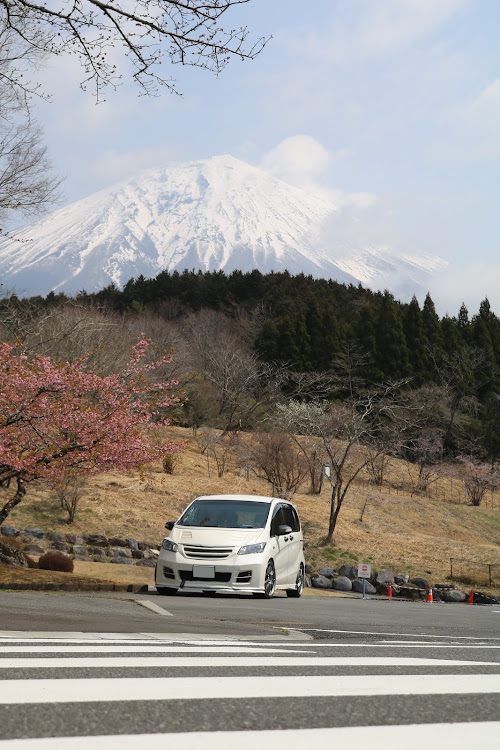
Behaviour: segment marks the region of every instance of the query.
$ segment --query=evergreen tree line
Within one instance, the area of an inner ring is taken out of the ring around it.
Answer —
[[[204,311],[212,311],[224,317],[248,344],[259,362],[282,365],[297,373],[326,373],[332,370],[347,350],[358,352],[357,375],[368,389],[380,382],[408,379],[410,389],[441,387],[447,391],[446,418],[454,430],[446,428],[448,450],[456,454],[461,448],[451,434],[464,429],[469,441],[477,440],[488,459],[495,460],[500,454],[500,401],[498,396],[500,372],[500,320],[491,309],[487,298],[482,302],[477,313],[470,317],[464,304],[455,316],[439,317],[429,293],[421,306],[415,296],[408,304],[398,301],[388,291],[380,292],[301,274],[293,276],[286,272],[263,274],[255,270],[251,272],[161,272],[155,279],[140,277],[129,280],[122,291],[113,285],[93,294],[82,292],[73,299],[61,294],[15,301],[19,306],[28,305],[46,312],[71,302],[119,314],[123,318],[140,320],[142,315],[153,315],[167,326],[179,324]],[[3,303],[12,306],[12,297]]]
[[[438,370],[443,357],[451,357],[467,348],[474,348],[485,360],[477,385],[481,398],[498,391],[500,360],[500,320],[491,309],[487,298],[481,303],[478,313],[470,318],[466,305],[462,305],[456,316],[439,317],[429,293],[421,307],[415,296],[409,304],[398,301],[388,292],[375,292],[365,288],[302,275],[292,276],[287,272],[263,274],[256,270],[246,273],[235,271],[228,275],[221,272],[161,272],[155,279],[140,277],[129,280],[122,291],[113,285],[93,294],[80,293],[76,299],[101,305],[121,313],[134,314],[149,310],[170,321],[205,308],[219,311],[234,319],[251,321],[254,334],[254,348],[261,360],[285,362],[298,372],[326,371],[347,343],[358,346],[366,355],[368,363],[364,373],[367,384],[410,376],[414,385],[439,381]],[[43,301],[44,305],[62,302],[66,296],[50,294]]]

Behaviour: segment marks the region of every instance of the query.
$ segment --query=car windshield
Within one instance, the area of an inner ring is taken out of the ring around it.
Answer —
[[[180,518],[178,524],[182,526],[189,526],[223,528],[238,528],[243,529],[264,528],[270,508],[270,503],[255,501],[245,501],[214,499],[200,499],[193,502]]]

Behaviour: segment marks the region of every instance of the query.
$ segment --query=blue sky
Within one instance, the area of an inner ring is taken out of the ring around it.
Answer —
[[[43,82],[54,101],[37,105],[37,110],[56,169],[66,176],[64,203],[74,201],[149,166],[228,153],[257,165],[263,165],[294,184],[330,192],[343,208],[342,234],[349,239],[393,246],[402,251],[437,254],[450,262],[449,270],[437,278],[430,291],[440,313],[456,314],[463,300],[473,314],[486,294],[500,315],[500,44],[500,2],[496,0],[252,0],[226,16],[231,25],[248,24],[251,36],[274,36],[256,61],[233,61],[218,79],[202,70],[172,67],[183,97],[167,94],[151,99],[141,97],[131,84],[109,92],[105,103],[96,106],[90,94],[78,91],[81,73],[75,61],[53,61],[43,73]]]

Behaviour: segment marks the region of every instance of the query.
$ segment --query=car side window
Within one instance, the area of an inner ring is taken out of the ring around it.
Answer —
[[[270,537],[277,537],[277,531],[278,527],[284,523],[283,519],[282,506],[278,505],[275,509],[272,517],[270,529]]]
[[[298,521],[298,517],[292,506],[288,505],[282,505],[283,515],[283,523],[289,526],[295,532],[300,530],[300,526]]]

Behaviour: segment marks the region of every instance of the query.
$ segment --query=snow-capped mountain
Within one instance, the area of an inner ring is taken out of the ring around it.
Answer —
[[[162,270],[251,270],[256,268],[263,272],[287,270],[293,274],[300,273],[378,288],[387,288],[405,298],[426,288],[426,279],[447,265],[441,258],[426,256],[398,256],[389,248],[336,246],[335,237],[326,235],[324,229],[339,208],[325,197],[292,186],[264,171],[229,156],[218,156],[211,159],[143,172],[138,177],[101,191],[56,211],[15,233],[19,239],[0,240],[0,278],[5,288],[21,295],[47,294],[51,290],[75,293],[81,290],[94,291],[113,283],[120,287],[129,279],[141,275],[152,278]]]

